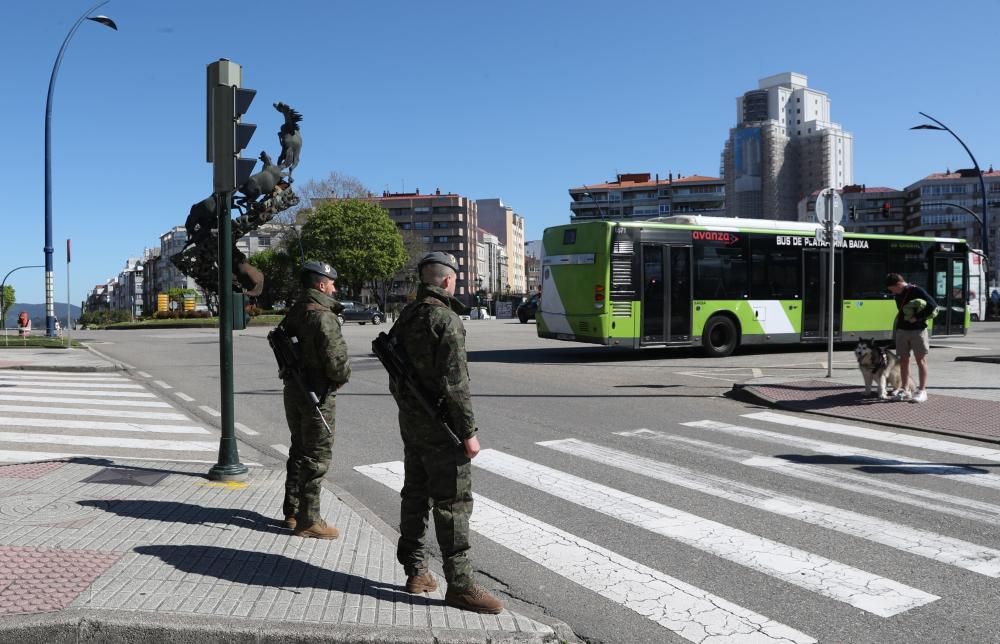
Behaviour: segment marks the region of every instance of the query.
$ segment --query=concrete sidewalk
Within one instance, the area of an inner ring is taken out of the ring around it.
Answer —
[[[863,378],[857,368],[835,368],[833,378],[822,377],[818,373],[794,379],[766,377],[734,385],[730,395],[737,398],[793,411],[803,412],[994,442],[1000,442],[1000,361],[994,362],[991,356],[957,356],[948,361],[940,360],[932,351],[928,390],[928,401],[924,403],[890,402],[864,397]],[[916,377],[915,366],[911,362],[912,377]]]
[[[431,563],[440,585],[437,592],[418,596],[405,592],[405,576],[395,558],[395,532],[348,494],[328,486],[323,492],[324,517],[342,531],[339,540],[327,541],[294,537],[279,518],[284,490],[284,468],[250,467],[247,483],[217,483],[206,480],[203,464],[78,458],[0,466],[0,641],[59,643],[98,642],[353,642],[450,643],[575,641],[567,624],[507,610],[498,615],[480,615],[446,607],[439,563]],[[60,371],[112,371],[125,368],[85,349],[21,349],[0,351],[0,368]]]

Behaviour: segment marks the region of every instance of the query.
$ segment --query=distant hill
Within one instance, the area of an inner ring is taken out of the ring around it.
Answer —
[[[24,304],[20,302],[16,302],[10,309],[7,316],[6,323],[7,328],[17,328],[17,317],[21,311],[26,311],[31,319],[33,332],[45,328],[45,304]],[[61,324],[65,329],[66,323],[66,303],[55,302],[55,313]],[[71,305],[71,315],[75,319],[79,317],[81,313],[80,307]]]

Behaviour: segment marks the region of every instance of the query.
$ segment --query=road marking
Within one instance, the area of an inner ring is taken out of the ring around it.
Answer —
[[[925,509],[988,523],[994,526],[1000,518],[1000,506],[976,500],[939,492],[910,487],[882,479],[805,464],[799,464],[738,448],[646,429],[641,429],[616,433],[616,435],[647,440],[670,442],[672,447],[678,447],[703,456],[707,454],[720,459],[755,467],[772,467],[771,471],[782,475],[881,498]]]
[[[754,378],[758,378],[762,377],[763,373],[762,369],[758,368],[752,368],[752,374]]]
[[[934,601],[939,597],[857,568],[765,538],[560,471],[491,449],[481,451],[473,463],[478,467],[573,503],[593,510],[816,593],[883,617],[888,617]]]
[[[0,376],[0,387],[20,387],[24,385],[31,387],[37,387],[46,386],[50,388],[45,391],[65,391],[61,388],[63,384],[72,382],[75,387],[86,386],[89,391],[101,389],[131,389],[144,390],[142,385],[118,382],[96,382],[88,381],[84,382],[76,381],[62,381],[27,379],[14,379]]]
[[[0,400],[7,401],[53,403],[101,405],[106,406],[142,407],[171,408],[168,403],[156,401],[136,400],[101,400],[82,398],[67,398],[59,396],[31,396],[0,394]]]
[[[50,416],[60,415],[81,416],[101,416],[119,418],[134,418],[150,420],[170,420],[191,421],[186,415],[178,413],[168,412],[138,411],[111,409],[107,410],[61,407],[41,407],[37,405],[28,406],[0,404],[0,411],[14,412],[20,414],[30,414]]]
[[[475,509],[470,520],[470,527],[483,536],[575,583],[647,618],[689,641],[700,642],[715,640],[735,643],[815,643],[814,638],[677,579],[479,495],[475,494]],[[355,470],[398,492],[403,484],[403,469],[401,461],[356,467]]]
[[[177,391],[179,392],[174,392],[177,397],[187,402],[193,402],[195,399],[184,393]]]
[[[167,383],[161,380],[155,380],[152,382],[158,386],[164,389],[173,389],[173,387]]]
[[[7,463],[17,463],[59,460],[75,458],[96,459],[106,459],[117,462],[126,461],[165,462],[163,457],[140,457],[124,455],[82,454],[24,451],[0,450],[0,462]],[[217,464],[216,461],[207,460],[170,458],[169,463]],[[261,463],[242,461],[245,466],[261,467]]]
[[[740,436],[749,436],[756,439],[795,447],[827,455],[839,456],[856,464],[895,469],[909,473],[917,473],[946,477],[950,480],[1000,490],[1000,476],[977,470],[973,466],[941,464],[910,458],[904,456],[812,439],[709,420],[679,423],[683,426],[712,430]]]
[[[238,422],[234,422],[235,429],[247,435],[252,436],[256,436],[260,433],[256,431],[243,424]]]
[[[204,428],[196,426],[114,422],[106,421],[91,421],[10,417],[0,417],[0,426],[64,428],[69,429],[87,429],[117,431],[126,431],[156,433],[204,434],[210,433]]]
[[[137,371],[137,374],[144,378],[152,378],[152,375],[143,371]]]
[[[906,553],[924,557],[991,577],[1000,577],[1000,551],[965,541],[836,507],[810,501],[707,473],[701,473],[685,468],[575,439],[538,442],[537,444],[558,451],[689,489],[742,505],[793,519],[891,547]]]
[[[945,348],[963,350],[967,349],[983,351],[991,351],[995,348],[988,346],[983,346],[961,345],[963,346],[937,344],[932,342],[931,345],[934,348]]]
[[[25,371],[21,372],[5,371],[0,371],[0,379],[7,380],[27,380],[51,382],[98,383],[102,382],[113,383],[131,383],[129,379],[121,376],[109,375],[89,375],[84,373],[64,374],[56,374],[37,372],[31,372]]]
[[[0,443],[57,444],[61,445],[139,448],[147,450],[186,451],[215,451],[219,448],[218,443],[193,441],[176,441],[152,439],[138,439],[118,437],[87,436],[10,432],[0,432]]]
[[[926,437],[860,427],[813,419],[802,418],[771,412],[743,414],[744,417],[767,422],[881,442],[885,442],[971,457],[1000,462],[1000,449],[988,448]]]
[[[275,444],[270,447],[278,452],[287,457],[289,454],[289,448],[282,444]],[[359,468],[354,468],[357,469]]]
[[[221,417],[222,413],[208,406],[202,405],[198,408],[208,414],[214,417]]]
[[[139,398],[156,398],[154,394],[143,391],[134,392],[130,391],[125,392],[119,391],[96,391],[88,389],[58,388],[41,388],[14,386],[15,388],[8,390],[16,393],[42,394],[77,395],[92,396],[96,398],[102,397]]]

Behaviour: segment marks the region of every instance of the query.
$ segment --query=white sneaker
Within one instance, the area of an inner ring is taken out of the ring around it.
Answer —
[[[927,394],[925,389],[920,389],[912,396],[912,402],[917,403],[927,402]]]

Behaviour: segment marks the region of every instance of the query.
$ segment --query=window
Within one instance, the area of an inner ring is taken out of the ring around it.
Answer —
[[[750,245],[751,251],[751,273],[750,296],[755,299],[798,299],[801,294],[801,248],[777,246],[775,236],[765,235],[751,237]]]
[[[745,299],[748,295],[748,266],[744,247],[745,240],[737,237],[735,243],[722,241],[712,241],[696,242],[693,248],[695,269],[694,299]]]
[[[412,210],[416,213],[427,213],[431,212],[431,208],[429,207],[416,207]]]
[[[926,286],[926,280],[928,272],[928,265],[925,259],[923,244],[918,242],[897,241],[899,242],[890,242],[888,257],[888,272],[896,272],[902,274],[907,281]]]
[[[884,299],[890,296],[885,289],[884,282],[887,273],[896,269],[887,266],[887,258],[883,248],[878,248],[876,240],[870,240],[871,249],[849,249],[845,251],[846,265],[851,268],[844,271],[845,290],[844,294],[845,300],[856,299]]]
[[[429,230],[432,226],[432,222],[415,222],[412,227],[417,230]]]
[[[258,239],[258,245],[264,247],[269,247],[271,244],[271,240],[270,236],[260,236]]]
[[[570,245],[575,244],[577,229],[565,229],[563,237],[563,245]]]
[[[450,238],[449,236],[436,236],[433,240],[437,243],[445,243],[449,242]]]

